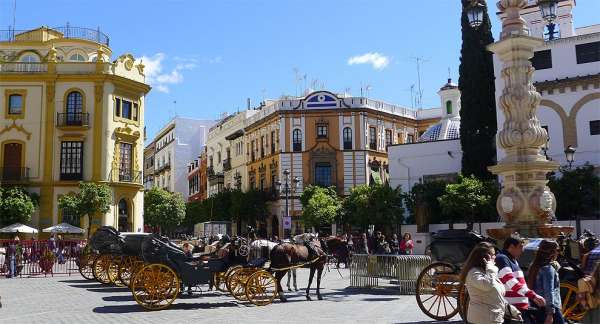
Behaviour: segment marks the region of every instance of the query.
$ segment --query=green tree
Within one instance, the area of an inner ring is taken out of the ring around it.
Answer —
[[[311,227],[319,228],[324,225],[331,225],[338,218],[341,208],[341,203],[336,192],[335,187],[325,187],[309,185],[303,191],[299,199],[303,206],[302,215],[302,220],[305,225]]]
[[[372,186],[366,185],[361,185],[352,189],[349,196],[344,200],[343,207],[344,221],[356,226],[364,228],[371,224],[381,229],[388,227],[393,227],[401,222],[403,219],[404,210],[402,206],[403,196],[400,187],[392,188],[388,185],[376,185]]]
[[[109,211],[112,200],[112,192],[109,186],[103,183],[85,182],[79,182],[79,192],[75,194],[69,194],[61,196],[58,200],[58,207],[67,211],[72,214],[80,217],[88,215],[88,229],[87,227],[88,236],[90,235],[89,231],[91,223],[91,216],[97,213],[104,214]]]
[[[442,181],[429,181],[431,182],[419,183],[414,185],[411,189],[412,190],[404,195],[406,208],[408,209],[410,219],[407,221],[412,222],[416,222],[417,218],[417,211],[421,209],[427,219],[424,219],[425,223],[430,224],[441,223],[445,221],[445,214],[444,216],[438,198],[444,194],[447,183]]]
[[[172,193],[158,187],[154,187],[144,193],[144,217],[145,223],[151,226],[160,226],[162,232],[163,230],[168,232],[171,231],[181,224],[185,216],[185,203],[180,193]]]
[[[498,188],[494,181],[482,181],[473,176],[466,177],[461,175],[457,184],[448,184],[443,195],[438,198],[442,209],[442,213],[446,215],[459,215],[467,222],[469,230],[471,228],[475,218],[481,221],[492,220],[496,218],[495,202],[498,195]]]
[[[562,169],[560,174],[551,174],[548,185],[556,197],[557,208],[556,215],[559,220],[571,220],[577,217],[599,216],[600,210],[600,179],[594,172],[594,166],[587,164],[571,170],[566,169]]]
[[[491,30],[491,25],[485,1],[479,0],[485,7],[482,24],[477,28],[470,27],[468,21],[466,10],[473,0],[461,0],[463,8],[461,19],[462,41],[459,74],[459,88],[461,92],[461,106],[460,115],[461,119],[460,138],[463,152],[462,163],[462,174],[467,175],[474,175],[481,179],[491,179],[495,177],[486,169],[495,163],[496,157],[495,137],[497,130],[493,60],[492,53],[487,50],[486,46],[494,42]]]
[[[29,223],[31,220],[31,216],[38,205],[37,196],[31,194],[21,187],[5,187],[7,188],[0,187],[0,226],[5,226],[17,223]]]

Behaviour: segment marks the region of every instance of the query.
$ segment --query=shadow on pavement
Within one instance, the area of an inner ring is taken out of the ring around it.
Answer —
[[[110,296],[102,297],[102,300],[112,302],[128,302],[135,301],[133,295],[123,295],[119,296]]]
[[[89,280],[83,279],[75,279],[73,280],[59,280],[59,282],[66,283],[74,283],[72,284],[79,283],[91,283],[89,284],[97,283],[97,282]]]
[[[78,288],[100,288],[105,287],[107,288],[111,286],[107,285],[106,285],[98,283],[94,282],[96,283],[87,284],[83,285],[84,284],[72,284],[68,285],[71,287]]]
[[[122,292],[126,292],[130,291],[130,289],[126,287],[106,287],[104,288],[88,288],[87,290],[91,292],[100,292],[109,293]]]
[[[391,298],[364,298],[361,300],[366,301],[374,301],[372,302],[379,301],[395,301],[399,299],[400,298],[393,297],[389,297]]]
[[[406,322],[398,322],[393,324],[442,324],[453,323],[457,324],[458,323],[462,323],[464,322],[459,320],[457,321],[443,321],[430,320],[426,321],[422,321]]]
[[[168,307],[167,310],[184,310],[205,309],[209,309],[225,307],[239,307],[236,303],[223,302],[225,303],[175,303]],[[95,313],[115,313],[119,314],[123,313],[144,312],[148,311],[136,304],[132,305],[114,305],[98,307],[94,308],[93,311]]]

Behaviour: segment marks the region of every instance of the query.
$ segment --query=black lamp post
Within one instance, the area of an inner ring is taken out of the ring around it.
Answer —
[[[564,154],[565,152],[566,161],[567,161],[569,165],[569,169],[571,169],[574,161],[574,157],[576,150],[570,145],[565,149]]]
[[[298,187],[300,181],[301,180],[297,177],[290,178],[290,171],[287,169],[283,171],[283,182],[277,180],[275,184],[279,193],[285,194],[285,218],[291,217],[289,215],[289,197],[291,193],[295,191]]]
[[[477,29],[483,22],[483,16],[485,8],[486,7],[477,0],[472,0],[474,1],[471,1],[470,5],[467,9],[467,16],[469,23],[469,25],[473,28]]]
[[[548,40],[552,40],[556,38],[555,35],[556,34],[555,29],[556,25],[553,23],[556,18],[556,14],[557,4],[558,0],[538,0],[538,5],[540,9],[542,17],[548,24],[546,26],[548,29],[547,36],[548,34]]]

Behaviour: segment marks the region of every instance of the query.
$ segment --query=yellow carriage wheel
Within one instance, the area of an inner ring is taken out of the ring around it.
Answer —
[[[458,302],[459,310],[459,314],[465,323],[467,322],[467,317],[469,300],[470,300],[466,286],[462,283],[459,290],[459,297]]]
[[[134,298],[139,305],[148,310],[158,310],[165,309],[173,303],[179,294],[180,288],[180,282],[176,273],[168,266],[161,264],[149,264],[141,268],[135,275],[131,282],[131,288]]]
[[[118,273],[120,265],[122,261],[122,257],[113,257],[106,271],[107,271],[107,275],[109,280],[111,281],[109,282],[118,286],[123,286],[123,285],[118,279]]]
[[[226,278],[225,274],[227,273],[225,272],[214,272],[213,275],[213,281],[215,286],[217,290],[223,292],[227,292]]]
[[[231,291],[230,284],[231,277],[233,273],[239,269],[243,268],[242,267],[241,265],[235,265],[237,266],[229,267],[225,274],[225,281],[224,279],[226,286],[226,291],[230,292]]]
[[[82,276],[84,278],[88,280],[93,280],[95,279],[93,275],[93,267],[94,261],[97,256],[96,254],[86,253],[84,253],[79,256],[78,261],[78,268],[79,272]]]
[[[580,322],[583,318],[586,312],[586,311],[581,304],[577,299],[577,292],[578,288],[575,284],[567,282],[561,282],[560,287],[562,306],[561,308],[563,316],[566,320],[576,322]]]
[[[433,319],[440,321],[445,321],[450,319],[456,315],[459,311],[459,294],[460,284],[458,271],[453,265],[445,262],[435,262],[424,268],[417,279],[416,292],[417,303],[419,307],[425,314]]]
[[[259,306],[264,306],[272,303],[277,295],[277,283],[275,277],[270,273],[264,270],[260,270],[250,275],[247,281],[245,290],[246,298],[253,304]]]
[[[139,258],[135,256],[125,256],[122,260],[119,267],[118,272],[118,279],[124,286],[130,287],[132,275],[135,273],[136,263],[139,262]]]
[[[112,260],[112,256],[107,254],[103,254],[98,257],[94,260],[92,270],[94,279],[103,284],[109,284],[111,283],[110,279],[108,275],[108,269]]]
[[[245,288],[246,288],[246,284],[248,279],[253,273],[258,270],[254,268],[241,268],[232,273],[229,280],[230,292],[234,298],[240,301],[245,301],[247,300]]]

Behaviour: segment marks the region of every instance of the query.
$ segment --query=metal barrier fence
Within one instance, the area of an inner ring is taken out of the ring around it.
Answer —
[[[20,241],[8,240],[0,240],[0,276],[12,277],[17,276],[21,277],[26,276],[65,274],[69,275],[78,273],[77,261],[86,243],[85,240],[24,240]]]
[[[414,294],[415,292],[417,279],[422,270],[431,263],[431,257],[423,255],[380,255],[354,254],[351,259],[350,266],[350,287],[356,287],[367,288],[379,286],[379,279],[384,279],[397,280],[401,294]]]

